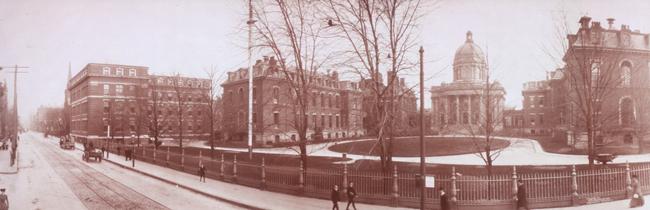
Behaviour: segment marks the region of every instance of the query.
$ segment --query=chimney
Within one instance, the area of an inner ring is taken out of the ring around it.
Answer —
[[[613,27],[615,19],[613,18],[608,18],[607,20],[608,24],[608,28],[609,30],[613,30],[614,29],[614,25]]]
[[[591,28],[594,29],[594,28],[599,29],[601,28],[600,23],[601,22],[594,21],[590,23],[592,23],[592,24]]]
[[[580,18],[579,22],[581,26],[581,29],[588,29],[590,20],[591,20],[591,18],[587,16],[584,16]]]
[[[269,60],[269,56],[263,56],[263,60],[264,62],[268,62]]]

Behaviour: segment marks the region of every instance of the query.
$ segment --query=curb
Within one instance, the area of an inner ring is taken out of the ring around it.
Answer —
[[[103,161],[106,161],[118,166],[141,174],[158,180],[169,184],[177,186],[195,193],[221,201],[240,207],[248,209],[262,210],[262,208],[257,207],[246,204],[239,202],[223,198],[185,185],[177,183],[177,182],[154,175],[134,168],[123,165],[107,159],[103,159]]]
[[[16,157],[14,167],[15,167],[15,171],[10,171],[6,172],[4,171],[0,172],[0,174],[9,175],[18,174],[20,166],[19,168],[19,156],[20,152],[18,151],[16,151]]]

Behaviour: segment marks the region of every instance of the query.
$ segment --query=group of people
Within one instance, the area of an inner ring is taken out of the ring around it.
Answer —
[[[348,186],[346,190],[348,201],[346,208],[346,210],[351,206],[356,210],[355,200],[353,200],[357,197],[357,193],[354,187],[354,182],[349,182]],[[331,193],[331,200],[333,204],[332,210],[337,209],[335,210],[339,210],[338,202],[340,201],[340,196],[339,187],[338,185],[334,185],[332,190]]]

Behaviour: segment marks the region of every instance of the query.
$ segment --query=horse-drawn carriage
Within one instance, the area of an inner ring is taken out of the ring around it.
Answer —
[[[60,142],[59,143],[61,148],[64,149],[74,149],[75,145],[74,140],[70,137],[66,135],[65,135],[60,138]]]
[[[95,161],[100,162],[101,162],[103,157],[103,153],[101,149],[95,148],[91,145],[89,146],[85,146],[84,148],[84,152],[81,159],[88,162],[92,157]]]

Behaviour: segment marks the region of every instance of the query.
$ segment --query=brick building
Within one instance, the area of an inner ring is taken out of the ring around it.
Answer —
[[[151,118],[156,114],[171,116],[178,112],[163,112],[171,109],[169,104],[173,103],[175,94],[170,90],[168,80],[163,76],[154,76],[148,74],[148,67],[112,64],[106,64],[90,63],[68,81],[67,90],[69,97],[66,101],[70,114],[70,135],[78,141],[93,140],[102,140],[109,139],[123,141],[131,141],[136,139],[149,139]],[[184,96],[197,95],[204,89],[192,85],[206,81],[192,78],[182,78],[186,87],[182,89]],[[152,111],[154,107],[153,97],[154,93],[159,96],[163,108],[157,114]],[[178,128],[171,128],[167,127],[167,131],[162,137],[178,137]],[[199,124],[195,118],[201,114],[189,114],[190,118],[182,118],[190,122]],[[174,125],[174,116],[159,122]],[[192,128],[190,134],[206,132],[194,132],[193,126],[187,128]],[[188,82],[186,80],[199,82]]]
[[[308,111],[308,126],[307,133],[308,139],[315,139],[321,136],[326,139],[363,135],[361,104],[361,92],[357,83],[348,81],[341,81],[335,71],[331,73],[315,75],[312,79],[313,87],[310,88]],[[296,110],[291,89],[274,57],[265,56],[262,60],[258,60],[253,67],[254,74],[253,89],[253,136],[255,144],[268,144],[298,139],[296,130],[293,124]],[[248,95],[248,69],[242,68],[232,72],[228,72],[228,79],[222,84],[223,90],[223,108],[224,136],[227,140],[238,141],[245,141],[247,137]]]
[[[390,95],[389,88],[383,96],[384,98],[380,101],[384,103],[384,109],[390,109],[392,105],[394,109],[393,117],[393,131],[396,136],[418,135],[419,131],[419,114],[417,106],[417,99],[413,90],[405,84],[405,79],[398,76],[394,75],[389,71],[386,78],[387,83],[392,80],[395,84],[394,95]],[[379,81],[378,88],[372,79],[367,79],[360,82],[363,95],[363,100],[362,107],[365,114],[364,123],[365,130],[375,135],[379,128],[375,123],[379,121],[376,117],[378,109],[375,104],[377,101],[377,94],[375,91],[382,91],[386,89],[383,79]],[[390,104],[392,96],[394,104]],[[378,75],[381,79],[381,74]]]
[[[566,64],[564,73],[568,83],[568,97],[569,113],[567,122],[573,134],[569,137],[575,139],[578,147],[583,147],[588,133],[586,116],[592,116],[595,144],[611,147],[638,147],[640,140],[647,138],[650,124],[650,35],[623,25],[619,28],[615,28],[613,18],[607,19],[608,27],[601,26],[600,22],[592,21],[590,17],[583,17],[579,19],[580,27],[575,34],[568,34],[568,48],[563,58]],[[581,103],[585,97],[585,93],[589,93],[592,103]],[[587,89],[583,87],[592,87]]]

